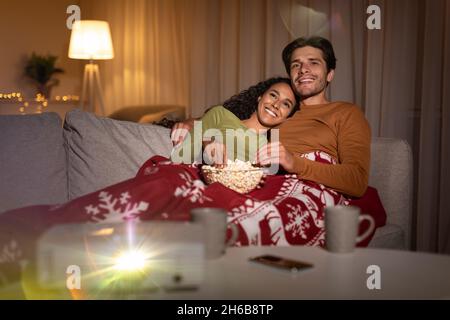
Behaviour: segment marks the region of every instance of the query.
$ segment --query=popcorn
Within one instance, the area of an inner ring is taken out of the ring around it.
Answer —
[[[235,191],[241,193],[247,193],[249,192],[258,186],[264,174],[263,169],[255,167],[249,162],[245,162],[238,159],[234,161],[228,160],[224,168],[219,168],[206,165],[202,166],[202,171],[207,183],[209,184],[214,182],[218,182]]]
[[[240,170],[247,170],[256,169],[248,160],[247,162],[237,159],[235,161],[231,160],[228,159],[226,165],[222,168],[220,169],[225,170],[235,171]],[[206,165],[202,167],[209,170],[215,170],[219,168],[215,167]]]

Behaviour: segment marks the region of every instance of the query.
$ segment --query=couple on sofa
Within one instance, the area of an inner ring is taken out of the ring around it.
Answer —
[[[297,38],[285,47],[282,54],[283,61],[290,78],[271,78],[247,89],[207,112],[202,118],[202,128],[199,135],[192,119],[174,126],[171,137],[173,144],[194,157],[182,157],[178,152],[173,162],[190,162],[194,160],[219,164],[226,163],[227,159],[249,160],[264,165],[279,165],[287,172],[282,181],[274,180],[275,176],[269,176],[262,190],[250,193],[251,197],[261,200],[271,199],[270,203],[275,207],[253,204],[250,199],[245,200],[238,211],[235,204],[229,210],[228,222],[238,224],[245,237],[241,236],[238,245],[259,244],[280,245],[293,244],[324,245],[324,207],[341,204],[351,204],[352,198],[359,198],[364,195],[368,186],[370,159],[370,127],[359,107],[349,103],[327,101],[326,88],[333,79],[336,63],[333,47],[329,41],[321,37]],[[230,129],[242,132],[241,139],[247,138],[252,130],[258,148],[256,154],[252,153],[249,145],[236,143],[244,148],[228,150],[226,141],[211,139],[207,131],[219,128],[226,140],[239,135],[228,137],[226,131]],[[266,133],[271,130],[279,130],[279,139],[266,140]],[[192,145],[202,140],[204,152],[200,155]],[[297,110],[300,97],[300,111]]]
[[[204,127],[234,128],[251,129],[262,146],[254,157],[261,165],[278,164],[288,173],[284,175],[271,175],[267,177],[264,186],[245,195],[237,193],[219,184],[205,186],[195,164],[175,164],[162,157],[153,157],[143,164],[135,178],[117,184],[57,206],[36,206],[12,210],[0,216],[0,252],[9,252],[0,261],[0,267],[18,265],[20,261],[34,258],[36,239],[53,225],[64,223],[107,222],[127,221],[131,219],[148,220],[190,220],[189,210],[198,207],[222,207],[228,211],[228,223],[236,224],[240,231],[236,245],[324,245],[324,206],[353,203],[352,197],[361,197],[367,189],[370,158],[370,128],[363,114],[357,106],[342,102],[329,103],[325,94],[326,87],[333,79],[336,61],[331,43],[323,37],[297,38],[283,49],[283,61],[290,78],[272,78],[255,85],[226,101],[223,105],[209,110],[204,117]],[[193,120],[176,125],[172,132],[172,139],[175,145],[181,143],[192,126]],[[229,154],[216,143],[209,154],[213,162],[219,163],[226,158],[239,157],[235,154]],[[267,131],[275,126],[279,129],[279,141],[267,141]],[[299,96],[301,100],[300,111],[296,111],[299,103]],[[247,148],[243,155],[250,156]]]
[[[263,146],[258,152],[256,158],[262,165],[277,162],[288,172],[296,174],[301,178],[319,183],[347,195],[361,197],[367,189],[370,161],[370,127],[359,107],[349,103],[339,102],[330,103],[326,97],[326,88],[333,79],[336,63],[333,47],[329,41],[320,37],[298,38],[286,46],[282,55],[286,70],[290,77],[292,87],[288,87],[285,80],[279,79],[280,83],[265,87],[263,85],[277,82],[277,79],[270,79],[250,88],[225,102],[224,107],[230,112],[226,112],[220,107],[213,108],[203,118],[203,130],[212,127],[211,123],[224,129],[229,127],[228,119],[235,118],[235,128],[243,127],[253,129],[257,132],[263,131],[280,124],[280,141],[273,141]],[[333,167],[313,161],[304,156],[313,151],[320,151],[327,154],[338,162]],[[175,125],[171,138],[176,146],[186,135],[186,131],[192,129],[192,121]],[[288,119],[296,109],[297,95],[301,98],[301,110]],[[272,96],[275,86],[283,88],[283,95]],[[218,146],[219,153],[226,155]],[[289,101],[289,106],[284,105],[285,100]],[[253,94],[255,98],[248,97]],[[278,152],[272,152],[276,148]]]

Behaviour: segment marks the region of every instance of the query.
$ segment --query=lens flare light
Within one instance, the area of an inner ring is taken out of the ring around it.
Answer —
[[[116,270],[127,271],[138,271],[143,270],[146,265],[146,257],[142,252],[136,251],[129,251],[123,253],[119,255],[118,256],[115,261],[115,268]]]

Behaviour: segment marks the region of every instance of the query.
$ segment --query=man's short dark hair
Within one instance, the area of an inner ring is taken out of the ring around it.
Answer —
[[[301,37],[296,39],[287,45],[282,52],[282,56],[285,67],[288,74],[290,74],[290,69],[292,53],[297,49],[307,46],[313,47],[321,50],[325,61],[327,66],[327,72],[336,68],[336,60],[332,44],[327,39],[317,36],[306,38]]]

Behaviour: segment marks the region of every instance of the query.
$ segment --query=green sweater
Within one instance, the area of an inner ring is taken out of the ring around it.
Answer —
[[[201,120],[194,122],[194,127],[184,141],[181,146],[176,148],[172,153],[172,161],[179,163],[192,163],[194,160],[199,163],[204,162],[208,163],[208,160],[202,161],[202,135],[204,140],[210,140],[219,141],[226,145],[227,153],[227,159],[233,160],[238,159],[244,161],[253,161],[257,150],[267,142],[266,134],[257,134],[256,131],[245,126],[238,117],[222,106],[217,106],[212,108],[203,116]],[[186,157],[183,156],[186,151]]]

